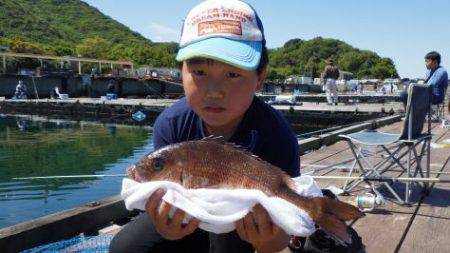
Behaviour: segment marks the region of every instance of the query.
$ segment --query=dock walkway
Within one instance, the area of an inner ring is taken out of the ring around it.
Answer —
[[[102,100],[99,98],[71,98],[66,100],[46,99],[39,99],[17,100],[8,99],[1,101],[0,99],[0,106],[2,103],[5,105],[17,106],[21,104],[40,105],[44,104],[63,105],[68,105],[79,104],[89,106],[93,105],[120,106],[135,106],[150,107],[154,110],[159,111],[163,110],[177,101],[177,99],[147,99],[141,98],[125,99],[121,98],[114,100]],[[296,111],[311,111],[334,112],[354,112],[356,111],[364,113],[378,112],[382,111],[387,112],[391,111],[394,112],[403,112],[403,105],[399,102],[377,103],[360,103],[344,104],[340,102],[338,106],[328,105],[326,103],[310,102],[304,102],[303,105],[297,105],[293,106],[285,105],[272,105],[279,110],[288,110],[292,107]]]
[[[450,230],[450,184],[438,183],[433,186],[431,193],[427,196],[422,193],[418,187],[414,188],[411,206],[403,206],[398,204],[393,196],[382,189],[382,193],[386,200],[386,204],[378,207],[374,211],[366,213],[367,216],[353,222],[352,226],[361,236],[367,252],[450,252],[450,244],[449,240]],[[348,174],[343,167],[351,167],[353,157],[346,141],[341,141],[305,155],[301,157],[301,168],[302,174],[335,176],[344,176]],[[431,148],[431,165],[430,170],[436,172],[448,172],[439,174],[431,174],[431,177],[449,178],[450,147]],[[439,143],[450,138],[450,129],[443,129],[439,124],[432,124],[432,130],[433,136],[432,143]],[[402,122],[398,122],[380,129],[383,131],[393,133],[400,133],[402,126]],[[321,187],[326,187],[332,185],[341,186],[343,181],[319,180],[318,182]],[[382,174],[388,176],[400,176],[402,172],[396,171]],[[351,193],[355,195],[364,190],[363,183]],[[398,189],[404,189],[404,184],[396,182],[393,186]],[[339,197],[344,200],[349,197]],[[334,164],[335,168],[328,168]]]

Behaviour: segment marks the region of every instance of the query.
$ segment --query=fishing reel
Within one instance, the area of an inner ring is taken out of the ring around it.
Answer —
[[[374,193],[368,192],[362,193],[357,195],[354,200],[352,204],[357,207],[360,211],[365,212],[369,212],[374,210],[377,206],[384,205],[386,202],[382,194],[380,193],[376,190],[374,190]]]

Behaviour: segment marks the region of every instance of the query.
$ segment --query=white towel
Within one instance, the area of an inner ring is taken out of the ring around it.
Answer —
[[[305,237],[311,235],[315,230],[314,223],[309,215],[303,210],[283,199],[276,197],[269,197],[259,190],[238,189],[234,190],[216,189],[185,189],[180,185],[172,182],[164,181],[158,181],[143,183],[139,183],[125,177],[122,184],[122,190],[121,194],[125,202],[126,208],[130,210],[136,209],[145,210],[145,204],[151,194],[158,189],[161,188],[166,191],[163,200],[175,207],[183,210],[190,216],[185,219],[186,223],[191,216],[197,218],[200,222],[199,227],[204,230],[218,234],[230,232],[235,229],[235,222],[243,218],[246,214],[252,210],[253,206],[259,203],[267,210],[273,222],[283,229],[287,234]],[[310,176],[302,176],[294,179],[297,187],[297,193],[303,196],[314,197],[322,197],[321,190]],[[175,211],[171,209],[171,214]]]

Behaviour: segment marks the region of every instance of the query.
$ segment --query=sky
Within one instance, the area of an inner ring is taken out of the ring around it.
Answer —
[[[388,57],[393,60],[401,77],[417,78],[425,76],[424,55],[430,51],[438,51],[442,57],[441,65],[450,70],[450,1],[445,0],[307,0],[247,0],[256,10],[263,23],[268,47],[273,48],[282,47],[284,43],[291,39],[298,38],[306,40],[318,37],[338,39],[360,49],[373,51],[382,57]],[[179,41],[180,34],[183,20],[191,8],[203,0],[82,0],[147,38],[155,42]]]

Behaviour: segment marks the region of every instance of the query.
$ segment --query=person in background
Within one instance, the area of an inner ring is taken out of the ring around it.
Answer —
[[[57,84],[52,91],[50,93],[50,98],[53,99],[60,99],[60,92],[59,87]]]
[[[399,88],[400,96],[401,100],[403,98],[401,97],[403,93],[406,93],[411,82],[408,80],[403,80],[403,82],[402,80]]]
[[[114,93],[115,89],[115,86],[112,80],[110,80],[107,86],[107,93]]]
[[[386,87],[383,85],[381,89],[382,94],[385,95],[386,95]]]
[[[339,70],[334,64],[333,60],[329,59],[327,60],[326,61],[327,65],[322,73],[322,77],[324,81],[325,85],[325,89],[327,98],[327,104],[329,105],[333,105],[331,104],[337,105],[338,103],[338,99],[337,84],[336,82],[339,77]]]
[[[440,104],[444,102],[446,93],[448,86],[448,76],[447,72],[441,65],[441,57],[439,53],[435,51],[432,51],[425,55],[425,65],[428,71],[425,81],[426,84],[432,86],[432,104]],[[400,98],[406,110],[407,99],[408,101],[408,95],[407,91],[401,91]]]
[[[22,80],[19,80],[15,90],[14,97],[17,99],[26,99],[27,97],[27,91],[25,86]]]
[[[362,95],[364,91],[364,87],[362,83],[359,83],[358,88],[358,89],[357,93],[361,95]]]
[[[353,82],[351,86],[351,92],[356,94],[358,89],[359,82]]]
[[[116,88],[115,90],[115,84],[114,80],[110,80],[108,84],[107,85],[107,91],[106,96],[108,100],[117,99],[117,94],[115,92]]]

